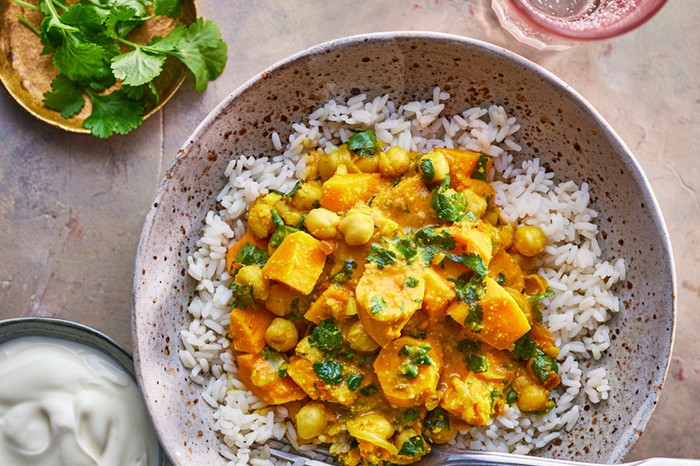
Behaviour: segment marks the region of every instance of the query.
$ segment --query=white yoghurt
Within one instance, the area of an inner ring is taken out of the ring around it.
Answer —
[[[39,337],[22,337],[0,344],[0,466],[154,466],[158,455],[157,441],[139,391],[131,376],[107,356],[92,347],[59,339]]]

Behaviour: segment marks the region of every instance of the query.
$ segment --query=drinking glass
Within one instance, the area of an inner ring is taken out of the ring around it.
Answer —
[[[492,0],[492,7],[502,26],[519,41],[540,50],[562,50],[589,41],[614,37],[636,28],[652,17],[664,4],[667,0]]]

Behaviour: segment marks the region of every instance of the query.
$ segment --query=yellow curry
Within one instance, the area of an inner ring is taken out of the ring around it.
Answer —
[[[538,300],[550,294],[545,279],[536,273],[537,256],[546,246],[545,234],[536,226],[516,226],[503,221],[494,203],[495,189],[485,180],[493,162],[489,157],[472,151],[437,149],[424,154],[406,152],[398,146],[380,150],[372,131],[357,131],[347,143],[331,154],[315,153],[307,157],[307,175],[290,192],[261,195],[249,208],[247,233],[227,251],[227,267],[233,278],[233,308],[230,318],[230,340],[236,355],[239,379],[266,404],[286,406],[300,442],[330,442],[331,452],[344,464],[409,464],[429,453],[432,444],[447,443],[459,429],[487,424],[510,403],[524,412],[545,413],[554,406],[549,393],[558,383],[555,340],[543,324]]]

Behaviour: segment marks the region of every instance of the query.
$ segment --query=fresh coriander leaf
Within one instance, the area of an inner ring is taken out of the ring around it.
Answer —
[[[110,10],[105,20],[105,34],[112,39],[126,36],[134,27],[143,22],[134,8],[129,6],[117,6]]]
[[[331,282],[334,284],[341,285],[351,278],[354,270],[357,268],[357,263],[352,259],[344,261],[344,262],[340,270],[331,276]]]
[[[502,398],[503,396],[500,392],[496,390],[492,390],[490,394],[490,399],[492,407],[493,407],[494,404],[496,399],[498,398]]]
[[[245,266],[252,265],[256,265],[263,267],[267,262],[269,258],[269,255],[267,251],[249,243],[243,245],[236,255],[235,262],[239,263]]]
[[[60,74],[51,82],[51,91],[45,93],[43,103],[47,107],[61,112],[61,116],[65,118],[69,118],[80,112],[84,106],[85,102],[83,94],[82,88],[62,74]]]
[[[91,115],[84,121],[84,127],[91,130],[92,134],[101,138],[106,138],[115,133],[122,134],[127,133],[141,124],[143,116],[143,106],[141,102],[136,102],[128,98],[126,94],[123,90],[117,90],[107,95],[99,95],[89,92],[89,94],[93,107]]]
[[[382,269],[396,262],[397,258],[394,252],[373,244],[371,247],[369,255],[366,258],[367,261],[376,263],[378,268]]]
[[[404,282],[402,286],[404,287],[402,288],[414,288],[419,284],[419,280],[415,277],[413,276],[409,276]]]
[[[342,346],[343,336],[341,332],[332,319],[328,319],[323,321],[313,329],[309,337],[309,341],[312,347],[315,347],[325,351],[334,351],[338,349]]]
[[[472,179],[476,179],[478,180],[485,181],[487,176],[486,170],[488,158],[485,154],[481,154],[477,161],[475,169],[471,176]]]
[[[489,367],[487,358],[480,355],[474,354],[469,354],[466,359],[467,365],[467,369],[475,373],[480,373],[487,372]]]
[[[503,273],[499,273],[496,280],[497,283],[502,286],[505,285],[506,281],[505,275]]]
[[[215,79],[222,73],[227,59],[227,44],[222,40],[219,28],[211,21],[198,18],[196,22],[189,26],[186,32],[177,43],[177,48],[168,52],[182,61],[195,76],[195,89],[200,92],[204,91],[207,87],[208,81]]]
[[[154,15],[167,16],[171,18],[178,18],[180,14],[181,6],[181,0],[154,0]]]
[[[332,359],[326,359],[322,362],[314,362],[313,367],[314,371],[320,380],[321,379],[326,385],[336,385],[342,382],[344,378],[342,374],[342,366],[339,362]]]
[[[434,246],[446,251],[453,249],[456,245],[456,239],[446,230],[441,230],[438,232],[435,227],[425,227],[415,232],[415,240],[421,247]]]
[[[450,430],[450,421],[449,414],[443,409],[438,407],[438,408],[428,412],[423,422],[425,429],[432,434],[436,434],[441,432]]]
[[[362,374],[358,374],[348,377],[347,381],[348,387],[351,391],[355,391],[359,389],[361,383],[365,376]]]
[[[272,220],[275,225],[275,228],[270,238],[269,242],[272,248],[276,248],[280,246],[287,234],[287,228],[283,220],[279,214],[273,209],[271,211]]]
[[[438,220],[457,222],[464,218],[468,210],[468,206],[467,199],[460,193],[450,189],[450,178],[448,174],[438,187],[434,191],[430,199],[430,204],[437,216]]]
[[[355,153],[356,155],[364,157],[373,157],[379,147],[377,143],[376,134],[373,130],[355,130],[353,135],[349,139],[347,143],[347,148]]]
[[[398,419],[398,424],[401,426],[406,426],[411,424],[418,420],[420,416],[420,411],[416,408],[409,408],[404,410],[401,414]]]
[[[399,451],[398,450],[398,455],[402,455],[411,457],[416,456],[421,456],[426,454],[426,450],[424,442],[423,437],[419,435],[416,435],[403,443]]]
[[[123,85],[138,86],[148,83],[160,75],[164,63],[166,59],[166,55],[154,55],[137,48],[129,52],[117,56],[112,59],[111,67],[115,77],[122,80]]]
[[[446,254],[447,258],[455,262],[461,263],[465,265],[475,272],[481,277],[485,277],[488,273],[488,269],[484,263],[480,256],[474,253],[463,254],[465,255]]]
[[[240,309],[247,309],[255,305],[254,300],[252,292],[252,285],[244,285],[240,283],[233,281],[229,287],[232,291],[232,307]]]
[[[464,326],[468,329],[475,333],[479,333],[483,328],[483,309],[479,303],[471,303],[469,307],[467,315],[465,319]]]
[[[370,310],[372,314],[376,314],[382,311],[388,305],[382,296],[376,294],[372,296],[371,301],[372,305],[370,309]]]
[[[78,29],[83,36],[88,39],[103,33],[104,28],[103,24],[105,20],[105,16],[102,10],[91,5],[77,3],[70,6],[64,11],[60,17],[60,21],[64,24],[72,26]]]
[[[418,253],[415,242],[408,236],[404,236],[394,241],[394,245],[398,251],[402,254],[407,261],[411,261]]]
[[[61,46],[57,48],[54,54],[53,61],[56,68],[70,79],[74,81],[89,81],[103,76],[105,64],[109,58],[107,51],[102,47],[93,43],[79,42],[69,38],[63,42]]]

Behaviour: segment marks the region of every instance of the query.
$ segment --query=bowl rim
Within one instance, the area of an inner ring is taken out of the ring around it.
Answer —
[[[137,378],[141,384],[139,332],[136,311],[136,300],[140,275],[136,272],[142,269],[141,257],[145,248],[145,240],[154,224],[161,198],[166,192],[174,171],[186,159],[185,155],[200,137],[209,129],[232,102],[251,88],[277,71],[300,60],[323,54],[330,50],[365,42],[388,42],[407,39],[416,39],[452,42],[462,46],[478,48],[519,65],[533,72],[554,87],[558,88],[573,101],[580,105],[581,110],[596,122],[603,131],[603,135],[617,150],[631,174],[648,197],[650,218],[653,225],[659,232],[663,242],[660,246],[666,259],[665,265],[670,273],[669,282],[671,286],[669,341],[663,345],[667,350],[652,382],[655,388],[640,406],[614,448],[608,455],[607,462],[622,462],[641,435],[658,403],[661,390],[668,374],[675,337],[677,316],[677,279],[669,232],[653,189],[639,162],[626,144],[592,104],[570,85],[542,66],[503,47],[473,38],[448,33],[420,31],[394,31],[359,34],[334,39],[306,48],[272,64],[240,85],[216,105],[199,124],[178,151],[177,156],[161,179],[150,208],[145,218],[137,249],[132,287],[132,306],[131,323],[134,346],[134,364]],[[151,405],[147,403],[147,409],[151,412]]]

